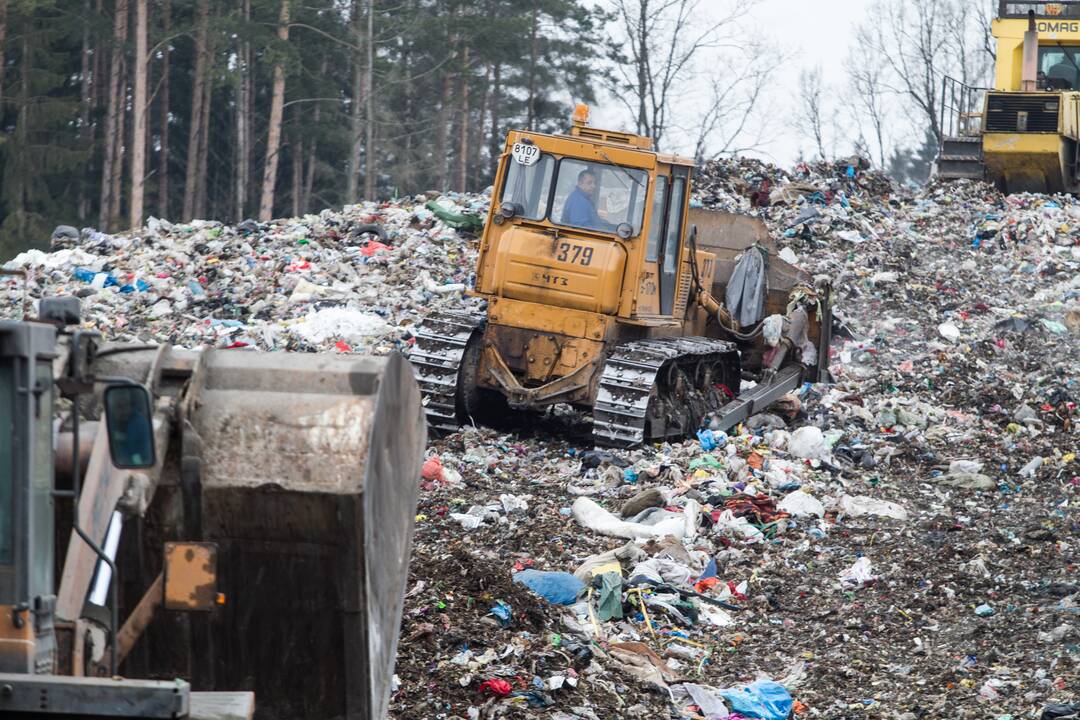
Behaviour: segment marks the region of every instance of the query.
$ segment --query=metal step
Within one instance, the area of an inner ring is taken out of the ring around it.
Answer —
[[[957,179],[984,180],[986,175],[984,166],[980,163],[962,166],[958,165],[939,165],[937,173],[937,177],[944,180]]]
[[[947,137],[942,141],[941,157],[971,158],[981,159],[982,155],[982,148],[981,137],[961,136]]]

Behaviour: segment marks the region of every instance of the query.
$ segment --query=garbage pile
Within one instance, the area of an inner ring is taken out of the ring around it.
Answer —
[[[693,718],[1059,718],[1080,708],[1080,584],[1077,577],[1080,410],[1080,202],[1070,197],[1002,196],[986,185],[964,182],[908,192],[879,175],[823,164],[786,174],[755,163],[725,161],[702,171],[695,203],[756,214],[803,267],[831,278],[841,322],[832,355],[833,384],[807,385],[729,434],[703,430],[696,439],[627,451],[597,451],[575,426],[553,437],[544,427],[511,433],[471,428],[433,443],[424,477],[393,708],[396,717]],[[763,178],[773,199],[762,203]]]
[[[74,294],[81,297],[85,326],[100,331],[108,341],[134,343],[163,342],[194,349],[214,347],[383,354],[408,348],[416,323],[429,312],[444,306],[462,307],[464,287],[472,282],[476,256],[472,243],[488,207],[486,195],[452,195],[432,199],[423,195],[389,203],[365,203],[298,218],[259,223],[250,220],[234,225],[205,221],[175,224],[153,218],[138,231],[114,234],[62,226],[53,234],[52,252],[26,251],[3,265],[9,270],[25,270],[27,278],[3,277],[0,317],[20,317],[25,303],[29,315],[36,315],[34,302],[45,295]]]
[[[727,434],[706,427],[693,439],[625,451],[597,451],[580,417],[558,412],[515,431],[469,428],[432,442],[425,465],[392,703],[394,718],[755,718],[1067,718],[1080,707],[1080,598],[1077,497],[1080,487],[1080,202],[1068,196],[1000,195],[985,184],[961,182],[908,191],[861,167],[857,160],[780,170],[753,160],[718,160],[699,172],[694,203],[758,215],[797,264],[831,280],[838,316],[829,384],[806,385]],[[84,320],[116,342],[168,341],[185,346],[379,353],[409,348],[413,327],[430,311],[473,303],[461,293],[473,280],[475,227],[489,200],[481,194],[358,205],[273,223],[151,223],[134,233],[58,230],[52,253],[26,252],[4,266],[27,270],[27,304],[46,294],[73,292],[83,297]],[[0,315],[19,315],[25,293],[20,280],[4,277]]]

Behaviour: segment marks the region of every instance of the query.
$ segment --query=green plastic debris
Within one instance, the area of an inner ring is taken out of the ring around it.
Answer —
[[[601,586],[597,612],[600,621],[606,621],[613,618],[621,620],[623,616],[622,605],[622,579],[619,573],[609,572],[600,576]]]
[[[425,207],[429,210],[444,223],[455,229],[471,231],[478,231],[482,229],[484,223],[482,218],[472,213],[455,213],[448,210],[433,200],[426,203]]]
[[[723,469],[723,465],[714,455],[705,455],[694,459],[689,463],[689,470],[693,471],[703,467],[713,469]]]

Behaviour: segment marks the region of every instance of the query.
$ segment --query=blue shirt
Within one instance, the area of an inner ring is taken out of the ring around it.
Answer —
[[[568,197],[562,212],[561,223],[578,227],[600,230],[613,230],[613,225],[600,218],[591,198],[579,187],[575,187]]]

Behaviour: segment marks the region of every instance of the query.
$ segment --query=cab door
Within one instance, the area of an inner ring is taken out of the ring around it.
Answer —
[[[658,259],[659,271],[660,315],[669,316],[673,314],[676,290],[678,283],[681,248],[682,229],[688,184],[689,169],[684,167],[675,167],[673,171]]]
[[[669,169],[661,165],[654,180],[652,201],[650,205],[644,256],[639,275],[639,284],[636,305],[636,313],[643,316],[658,316],[660,311],[659,294],[659,257],[665,233],[667,208],[671,179],[667,173]]]

